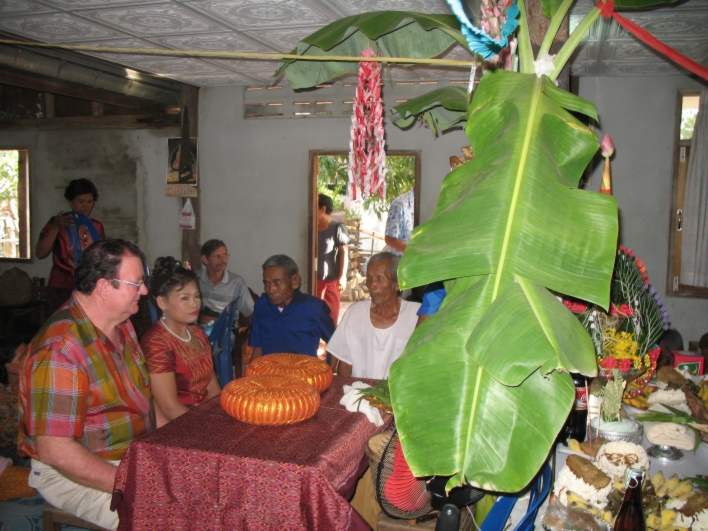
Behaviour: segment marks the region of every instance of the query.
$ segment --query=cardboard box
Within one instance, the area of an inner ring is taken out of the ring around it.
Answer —
[[[671,352],[673,363],[673,367],[680,371],[686,370],[690,373],[697,376],[704,376],[704,358],[700,353],[691,351],[686,351],[672,350]]]

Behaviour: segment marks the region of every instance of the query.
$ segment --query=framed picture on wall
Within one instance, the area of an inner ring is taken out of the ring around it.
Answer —
[[[169,185],[177,184],[182,185],[197,186],[198,176],[198,156],[198,139],[194,138],[190,138],[191,150],[190,159],[184,172],[180,175],[181,148],[182,138],[168,138],[167,171],[166,184]]]

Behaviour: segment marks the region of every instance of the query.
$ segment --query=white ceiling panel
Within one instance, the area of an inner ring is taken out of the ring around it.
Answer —
[[[449,8],[445,0],[369,0],[365,2],[361,2],[357,0],[340,0],[346,7],[353,14],[369,11],[376,11],[391,10],[419,12],[428,14],[451,13]],[[366,5],[366,9],[362,9],[362,4]]]
[[[165,0],[147,0],[143,1],[135,0],[43,0],[43,2],[49,5],[68,10],[91,8],[101,8],[128,5],[143,5],[151,3],[163,2]]]
[[[52,11],[51,10],[46,7],[30,1],[24,0],[2,0],[0,3],[0,16],[16,14],[23,14]]]
[[[252,85],[258,83],[258,79],[243,75],[237,74],[181,74],[168,76],[172,78],[196,86],[217,86],[240,85]]]
[[[151,42],[135,38],[127,39],[106,39],[82,42],[82,44],[99,47],[120,48],[149,49],[158,49],[165,48]],[[99,57],[105,60],[119,63],[125,65],[137,61],[143,60],[149,57],[156,57],[154,56],[149,56],[133,54],[115,53],[87,52],[95,57]]]
[[[110,37],[124,37],[120,32],[65,13],[58,12],[38,15],[9,17],[0,16],[0,29],[42,42],[69,42],[81,40],[96,39]]]
[[[193,58],[159,58],[143,59],[132,61],[130,64],[138,69],[170,77],[176,74],[211,74],[215,73],[224,74],[224,70],[218,66],[209,62]]]
[[[187,4],[202,11],[239,29],[270,28],[282,26],[313,25],[326,25],[329,21],[326,15],[313,8],[305,2],[298,0],[202,0]]]
[[[88,44],[98,46],[186,50],[271,53],[291,51],[302,38],[343,16],[378,10],[401,10],[428,13],[451,13],[444,0],[0,0],[0,30],[19,37],[46,42]],[[575,75],[649,75],[686,73],[618,27],[617,22],[600,19],[593,26],[574,56],[571,72]],[[237,84],[267,84],[275,70],[277,61],[148,56],[130,53],[119,54],[92,52],[90,54],[137,70],[159,74],[202,86]],[[669,7],[623,13],[664,42],[704,65],[708,65],[708,0],[687,0]],[[416,66],[409,68],[393,66],[382,73],[389,79],[405,81],[467,79],[470,71],[465,68]],[[578,0],[571,11],[571,31],[594,5],[595,0]],[[440,57],[463,60],[471,55],[458,45]]]
[[[187,35],[177,35],[153,37],[152,40],[169,48],[181,50],[224,51],[230,52],[235,51],[266,53],[270,53],[275,51],[274,49],[265,45],[246,36],[233,32],[220,32],[216,33]]]
[[[173,3],[84,11],[79,13],[84,16],[96,20],[120,30],[141,36],[145,36],[169,34],[178,34],[182,32],[199,32],[216,31],[224,29],[221,25],[177,4]]]
[[[272,30],[266,30],[255,32],[245,32],[251,37],[270,44],[275,47],[279,52],[288,53],[297,46],[298,42],[320,28],[315,27],[310,27],[308,28],[296,28]]]

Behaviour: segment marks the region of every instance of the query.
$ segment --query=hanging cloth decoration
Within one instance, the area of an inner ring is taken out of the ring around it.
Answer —
[[[512,43],[510,37],[518,27],[520,10],[515,0],[481,0],[481,29],[475,26],[464,11],[462,0],[446,0],[449,6],[461,25],[461,30],[467,41],[470,50],[489,61],[495,56],[501,54]]]
[[[64,229],[68,234],[73,248],[74,256],[74,268],[78,263],[80,258],[85,248],[91,243],[101,239],[99,234],[90,218],[79,212],[73,211],[69,213],[73,219],[73,224]]]
[[[705,67],[693,61],[660,41],[638,25],[614,11],[615,7],[613,0],[599,1],[595,7],[601,10],[600,15],[607,19],[612,18],[623,28],[630,33],[643,42],[679,65],[705,80],[708,80],[708,68]]]
[[[385,198],[385,192],[386,156],[384,146],[383,110],[381,98],[380,75],[380,63],[374,62],[359,62],[358,82],[353,110],[348,173],[349,179],[349,189],[352,199],[356,199],[359,191],[364,200],[378,193],[381,198]],[[375,52],[367,45],[366,49],[361,53],[361,57],[376,57]]]

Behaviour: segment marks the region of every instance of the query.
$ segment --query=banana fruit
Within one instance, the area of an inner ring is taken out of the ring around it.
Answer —
[[[668,492],[668,498],[678,498],[687,494],[693,492],[693,485],[691,479],[686,479],[680,482],[679,482],[677,486],[672,489]]]
[[[679,477],[675,474],[668,480],[666,480],[660,488],[656,490],[656,495],[659,497],[663,497],[665,496],[679,485]]]
[[[660,515],[656,514],[651,514],[646,518],[645,522],[647,530],[658,531],[660,527],[661,523],[661,519]]]
[[[580,442],[576,440],[571,438],[566,441],[570,450],[576,452],[583,453],[580,446]]]
[[[623,399],[623,403],[639,409],[645,410],[649,408],[649,405],[647,401],[649,395],[655,391],[655,388],[647,386],[640,392],[634,396],[629,396],[640,391],[640,386],[637,380],[633,381],[628,383],[626,387]]]
[[[571,491],[568,491],[567,496],[567,505],[570,507],[588,512],[598,519],[601,519],[611,525],[613,518],[611,512],[608,510],[599,509],[577,494]]]
[[[705,403],[706,407],[708,407],[708,382],[703,381],[701,385],[698,393],[698,397]]]
[[[672,527],[676,518],[676,512],[677,511],[673,510],[666,509],[661,511],[659,531],[664,531]]]
[[[659,489],[663,486],[665,482],[665,478],[663,472],[659,470],[654,476],[651,480],[653,486],[656,493],[658,494]]]

